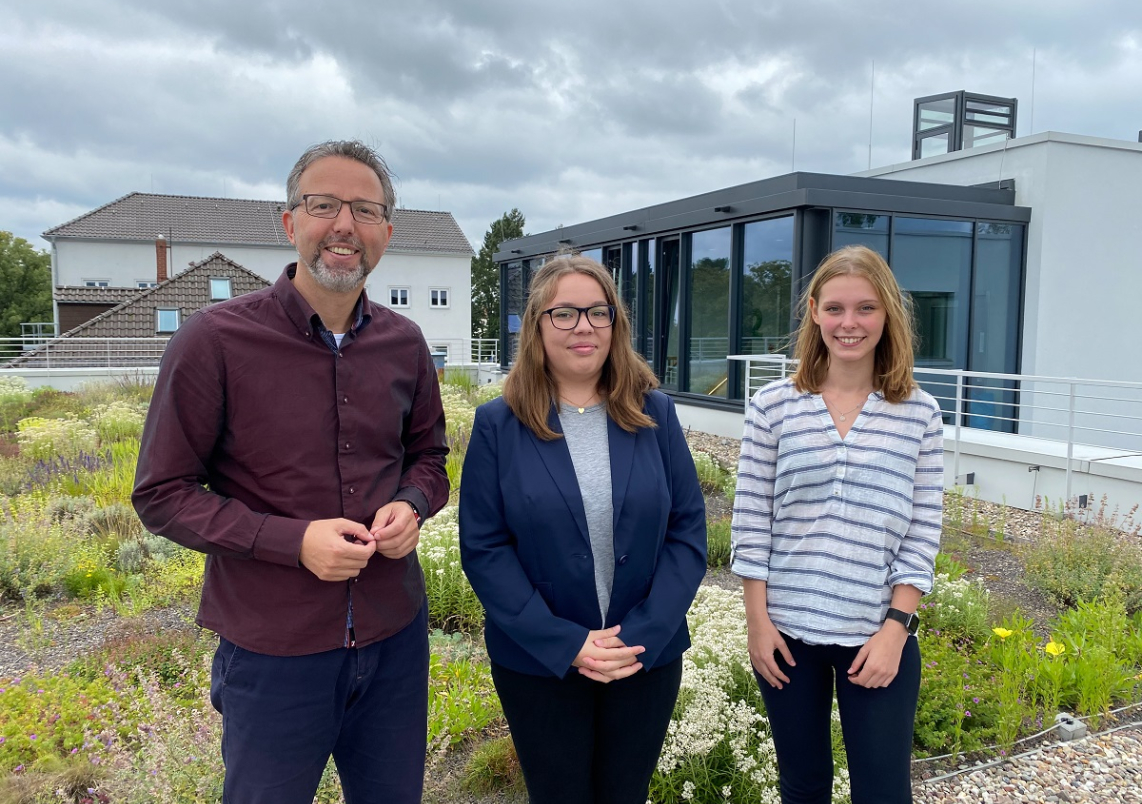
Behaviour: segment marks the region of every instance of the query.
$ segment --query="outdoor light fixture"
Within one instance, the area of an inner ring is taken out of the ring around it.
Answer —
[[[513,249],[508,253],[516,254],[520,254],[522,250],[518,249]]]
[[[563,245],[570,245],[572,240],[568,239],[560,239],[559,241],[558,239],[558,244]]]
[[[626,231],[636,231],[638,227],[636,226],[638,225],[627,225],[623,226],[623,230]]]
[[[723,206],[716,206],[714,209],[715,212],[722,213],[728,213],[732,211],[732,207],[728,205]]]

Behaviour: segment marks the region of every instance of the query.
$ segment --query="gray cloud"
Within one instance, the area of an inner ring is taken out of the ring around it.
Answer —
[[[873,165],[908,159],[912,98],[958,88],[1020,98],[1020,134],[1048,129],[1133,140],[1142,124],[1142,13],[1134,0],[1091,2],[962,2],[945,7],[874,0],[862,3],[725,0],[698,5],[670,0],[551,2],[344,2],[330,7],[294,0],[154,4],[140,0],[53,0],[0,11],[0,225],[36,243],[40,231],[133,190],[194,194],[283,196],[284,175],[304,146],[327,138],[360,137],[383,151],[398,175],[398,195],[407,206],[450,209],[476,245],[488,223],[515,205],[527,215],[531,232],[788,171],[792,167],[841,173],[865,169],[869,160],[870,73],[875,59],[871,152]],[[1031,51],[1037,51],[1033,103]]]

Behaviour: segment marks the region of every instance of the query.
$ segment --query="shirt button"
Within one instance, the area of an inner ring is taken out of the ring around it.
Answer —
[[[346,442],[344,446],[344,447],[347,451],[350,447],[350,443]]]
[[[350,494],[354,494],[355,492],[355,487],[350,486],[348,489],[348,493]]]
[[[346,396],[344,396],[342,400],[343,403],[347,404],[348,402],[348,397]]]

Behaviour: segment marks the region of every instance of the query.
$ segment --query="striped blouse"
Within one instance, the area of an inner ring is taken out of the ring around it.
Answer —
[[[788,379],[761,388],[750,402],[742,444],[732,526],[732,571],[740,577],[767,581],[767,613],[779,631],[808,643],[859,646],[880,629],[895,584],[909,584],[930,593],[942,522],[943,460],[941,411],[932,396],[918,388],[901,404],[889,404],[879,392],[871,393],[845,439],[841,439],[820,394],[800,393]]]

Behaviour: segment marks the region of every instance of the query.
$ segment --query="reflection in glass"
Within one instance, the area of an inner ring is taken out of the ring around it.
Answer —
[[[950,152],[951,146],[951,133],[945,133],[924,138],[920,140],[920,158],[925,158],[931,156],[943,155]]]
[[[689,391],[709,396],[728,397],[729,312],[731,228],[724,228],[694,233],[691,237],[689,373]]]
[[[945,98],[921,104],[919,108],[919,130],[921,131],[953,123],[955,115],[955,98]]]
[[[589,258],[597,262],[602,263],[603,261],[602,248],[593,248],[595,249],[590,249],[579,252],[581,256]]]
[[[1010,137],[1009,131],[978,125],[964,125],[963,142],[964,148],[968,148],[1002,142]]]
[[[741,337],[740,350],[743,354],[764,354],[785,352],[790,346],[793,311],[791,279],[792,271],[793,217],[789,216],[746,224],[743,228],[743,253],[740,304]],[[740,381],[734,391],[734,398],[745,398]]]
[[[889,240],[889,216],[857,212],[837,212],[833,240],[833,250],[850,245],[864,245],[876,251],[887,260]]]
[[[656,350],[654,337],[657,306],[656,301],[657,286],[656,279],[656,272],[657,256],[655,248],[655,241],[643,241],[639,246],[646,249],[646,278],[644,283],[645,291],[645,305],[643,313],[642,327],[645,347],[644,355],[649,365],[654,367]]]
[[[1017,368],[1018,326],[1021,281],[1023,225],[1007,223],[977,223],[976,228],[976,251],[971,318],[971,340],[968,366],[969,370],[999,373],[1014,373]],[[986,380],[974,378],[968,391],[968,426],[1013,433],[1016,414],[1016,382],[1008,380]]]
[[[664,304],[662,325],[665,329],[665,350],[663,356],[662,375],[662,387],[672,390],[679,390],[679,357],[681,336],[680,303],[681,278],[680,271],[679,239],[661,240],[661,257],[663,290],[662,295]]]

